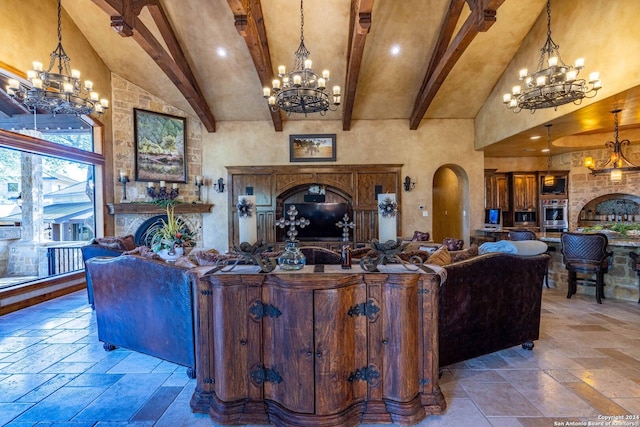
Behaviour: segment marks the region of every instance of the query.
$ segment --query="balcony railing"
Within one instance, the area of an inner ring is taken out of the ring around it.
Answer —
[[[64,247],[50,247],[47,249],[48,267],[48,275],[56,275],[81,270],[85,267],[82,258],[81,246],[71,247],[66,246]]]

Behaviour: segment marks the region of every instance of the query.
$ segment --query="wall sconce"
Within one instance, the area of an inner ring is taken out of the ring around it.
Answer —
[[[129,181],[129,179],[126,173],[123,169],[120,169],[120,173],[119,180],[118,180],[123,186],[123,197],[122,201],[127,200],[126,189],[126,185]]]
[[[404,189],[404,190],[408,192],[413,190],[415,188],[416,182],[411,180],[412,179],[408,176],[407,175],[404,179],[404,185],[403,183]]]
[[[225,185],[224,182],[223,178],[219,178],[216,184],[214,184],[214,188],[216,192],[220,193],[224,192]]]
[[[201,202],[201,187],[204,186],[204,181],[202,177],[203,176],[196,176],[195,181],[195,185],[197,188],[197,194],[198,198],[197,201],[200,202]]]

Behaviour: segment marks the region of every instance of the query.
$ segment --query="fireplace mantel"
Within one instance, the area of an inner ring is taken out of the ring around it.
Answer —
[[[150,203],[106,203],[110,215],[119,214],[161,214],[166,213],[165,207]],[[174,206],[174,211],[181,214],[198,213],[210,213],[214,204],[196,203],[179,203]]]

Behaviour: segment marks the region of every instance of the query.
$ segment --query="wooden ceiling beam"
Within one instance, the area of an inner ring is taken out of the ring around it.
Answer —
[[[122,37],[132,37],[158,65],[183,95],[208,131],[215,132],[215,119],[204,97],[197,84],[195,77],[163,9],[158,0],[94,0],[92,1],[111,16],[111,25]],[[149,7],[150,12],[170,52],[165,49],[138,17],[141,10],[145,6]]]
[[[366,37],[370,30],[372,19],[372,12],[374,0],[352,0],[350,21],[347,66],[342,106],[343,110],[343,130],[346,131],[350,130],[354,105],[361,65],[365,47]]]
[[[417,129],[426,112],[449,73],[479,32],[486,32],[496,20],[496,11],[505,0],[466,0],[471,8],[471,13],[450,43],[451,36],[459,18],[462,5],[462,0],[451,0],[449,10],[441,28],[440,35],[421,88],[416,97],[413,110],[410,117],[410,130]]]
[[[235,26],[238,32],[244,39],[252,59],[262,87],[271,87],[273,76],[273,70],[264,21],[260,0],[227,0],[228,3],[234,15]],[[269,109],[274,126],[275,131],[283,131],[282,119],[280,111],[272,111],[267,102],[264,103]]]

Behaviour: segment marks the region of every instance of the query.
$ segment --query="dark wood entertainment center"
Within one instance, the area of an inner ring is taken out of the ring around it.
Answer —
[[[438,277],[432,273],[410,272],[398,264],[381,266],[378,273],[366,273],[356,266],[346,272],[338,265],[308,265],[296,272],[276,270],[272,273],[260,274],[257,266],[240,266],[230,272],[219,272],[203,276],[197,285],[196,389],[190,402],[194,412],[209,413],[214,422],[224,424],[274,424],[278,426],[342,427],[355,426],[362,422],[414,424],[431,414],[442,414],[447,406],[438,384]]]
[[[401,164],[374,164],[367,165],[243,166],[228,166],[229,202],[229,248],[238,243],[238,222],[237,205],[238,197],[252,192],[256,197],[258,240],[270,243],[282,242],[283,238],[275,227],[275,221],[284,215],[284,205],[292,203],[303,203],[311,185],[322,186],[325,192],[324,202],[347,203],[351,206],[356,226],[352,235],[352,243],[365,243],[377,237],[378,233],[377,193],[395,193],[399,204],[401,204]],[[333,240],[321,239],[308,243],[328,247],[337,247],[340,243],[340,238]],[[401,221],[398,217],[398,235],[401,235]]]

